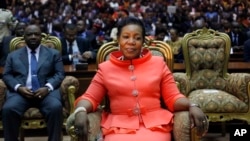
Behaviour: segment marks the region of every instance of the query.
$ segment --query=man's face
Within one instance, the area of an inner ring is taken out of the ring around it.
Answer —
[[[42,37],[40,28],[36,25],[29,25],[25,30],[24,37],[25,41],[29,48],[33,50],[37,48],[40,45]]]
[[[72,30],[68,29],[66,29],[65,32],[65,37],[67,41],[72,43],[76,38],[77,36],[77,29]]]
[[[18,36],[19,37],[24,35],[25,27],[26,29],[26,24],[24,23],[19,23],[16,28],[15,30],[16,36]]]
[[[85,26],[84,21],[80,20],[77,22],[77,26],[78,32],[81,32],[85,30]]]

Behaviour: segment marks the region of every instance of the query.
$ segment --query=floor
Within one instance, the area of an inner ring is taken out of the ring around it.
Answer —
[[[204,141],[229,141],[229,136],[227,135],[224,137],[221,136],[221,134],[214,133],[216,134],[210,134],[206,135],[206,137],[201,140]],[[47,141],[47,137],[25,137],[25,141]],[[68,136],[64,136],[63,139],[63,141],[70,141],[70,137]],[[3,138],[0,138],[0,141],[4,141]]]
[[[25,137],[25,141],[47,141],[47,137]],[[70,141],[70,137],[66,136],[64,136],[63,141]],[[3,138],[0,138],[0,141],[4,141]]]
[[[204,137],[203,137],[201,141],[229,141],[229,134],[225,134],[227,135],[223,137],[221,133],[209,133]],[[31,136],[33,135],[28,135],[25,137],[25,141],[47,141],[47,137],[46,135],[42,135],[38,136],[39,135]],[[68,135],[64,135],[63,137],[63,141],[70,141],[70,137]],[[3,137],[2,139],[2,134],[0,137],[0,141],[4,141]]]
[[[228,131],[230,127],[234,126],[235,123],[227,123],[225,127],[226,131],[226,135],[224,136],[223,137],[221,131],[222,127],[221,124],[210,124],[208,133],[200,140],[203,141],[232,141],[230,138],[229,131]],[[46,130],[44,129],[39,129],[35,130],[25,130],[24,135],[25,133],[25,141],[47,141]],[[70,141],[70,138],[64,130],[64,132],[63,141]],[[4,141],[3,136],[3,134],[1,130],[0,132],[0,141]],[[240,141],[242,141],[241,139]]]
[[[227,134],[224,136],[223,137],[221,133],[208,133],[203,139],[202,137],[202,141],[230,141],[229,136],[229,134]]]
[[[203,141],[229,141],[229,137],[228,134],[224,137],[220,136],[222,135],[217,133],[210,134],[210,133],[206,135],[202,140]],[[37,137],[25,137],[25,141],[47,141],[47,137],[41,136]],[[64,136],[63,139],[63,141],[70,141],[70,137],[68,136]],[[3,138],[0,138],[0,141],[4,141]]]

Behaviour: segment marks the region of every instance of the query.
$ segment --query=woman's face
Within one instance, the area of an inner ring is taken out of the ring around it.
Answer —
[[[120,51],[121,51],[124,57],[124,60],[129,60],[137,58],[140,56],[143,43],[143,41],[142,28],[138,25],[131,24],[124,26],[121,31],[121,33],[118,38],[118,43],[120,47]]]

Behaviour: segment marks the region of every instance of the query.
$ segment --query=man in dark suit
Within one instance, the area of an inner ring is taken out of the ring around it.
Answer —
[[[250,62],[250,39],[249,39],[245,41],[244,44],[244,50],[243,55],[244,53],[244,61],[246,62]]]
[[[232,22],[230,32],[229,30],[228,34],[231,40],[231,47],[237,51],[237,50],[241,50],[243,49],[243,45],[246,40],[246,36],[243,32],[243,31],[240,30],[240,26],[238,22]]]
[[[24,113],[28,108],[33,107],[37,107],[45,117],[47,122],[48,140],[51,141],[61,141],[61,129],[63,120],[62,109],[61,95],[59,89],[60,85],[63,80],[65,76],[64,71],[62,60],[60,54],[57,50],[46,47],[40,44],[42,39],[41,30],[37,25],[28,25],[25,30],[24,37],[27,47],[23,47],[17,50],[10,53],[7,58],[3,74],[3,80],[7,86],[8,90],[6,96],[6,100],[3,106],[2,111],[3,122],[4,136],[5,141],[18,141],[19,129],[22,117]]]
[[[84,62],[87,61],[95,61],[97,49],[96,51],[92,46],[90,41],[86,38],[86,39],[79,37],[77,37],[77,26],[74,24],[66,24],[64,28],[64,37],[61,38],[62,48],[62,53],[63,63],[66,65],[72,64],[72,58],[77,54],[78,57],[80,61]]]
[[[5,64],[6,59],[9,52],[10,47],[10,43],[13,38],[16,37],[20,37],[24,35],[24,29],[26,28],[27,24],[23,22],[19,22],[19,24],[18,22],[14,30],[15,34],[16,35],[4,36],[3,39],[2,44],[2,48],[0,48],[0,66],[4,66]]]
[[[52,24],[52,32],[50,34],[51,36],[55,36],[59,38],[62,38],[63,34],[62,30],[63,32],[63,26],[62,21],[58,20],[54,20]]]

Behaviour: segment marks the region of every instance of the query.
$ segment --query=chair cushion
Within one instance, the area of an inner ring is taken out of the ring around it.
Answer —
[[[40,112],[38,108],[29,108],[24,114],[24,119],[39,119],[43,118],[43,116],[41,112]],[[68,113],[66,113],[67,109],[66,111],[64,107],[63,110],[64,108],[63,113],[64,118],[67,118]]]
[[[39,110],[38,108],[29,108],[24,114],[24,119],[41,119],[43,116]]]
[[[200,71],[194,72],[193,71],[191,78],[190,77],[191,85],[191,89],[224,89],[226,86],[227,81],[223,78],[221,76],[217,71],[209,70],[210,69],[205,69]]]
[[[225,47],[226,43],[225,43],[224,39],[220,38],[216,38],[210,39],[212,38],[204,39],[197,38],[193,39],[189,39],[191,40],[188,42],[188,48],[190,61],[190,65],[192,68],[192,72],[195,72],[199,70],[206,69],[210,69],[216,71],[220,74],[221,74],[224,68],[226,56],[225,55]]]
[[[212,89],[198,89],[200,90],[195,90],[190,93],[188,97],[189,98],[191,102],[199,104],[204,112],[221,113],[240,113],[247,112],[248,110],[248,105],[247,105],[242,101],[236,97],[231,94],[224,91]]]
[[[0,80],[0,112],[1,110],[5,100],[5,96],[6,90],[7,89],[6,86],[2,80]]]

